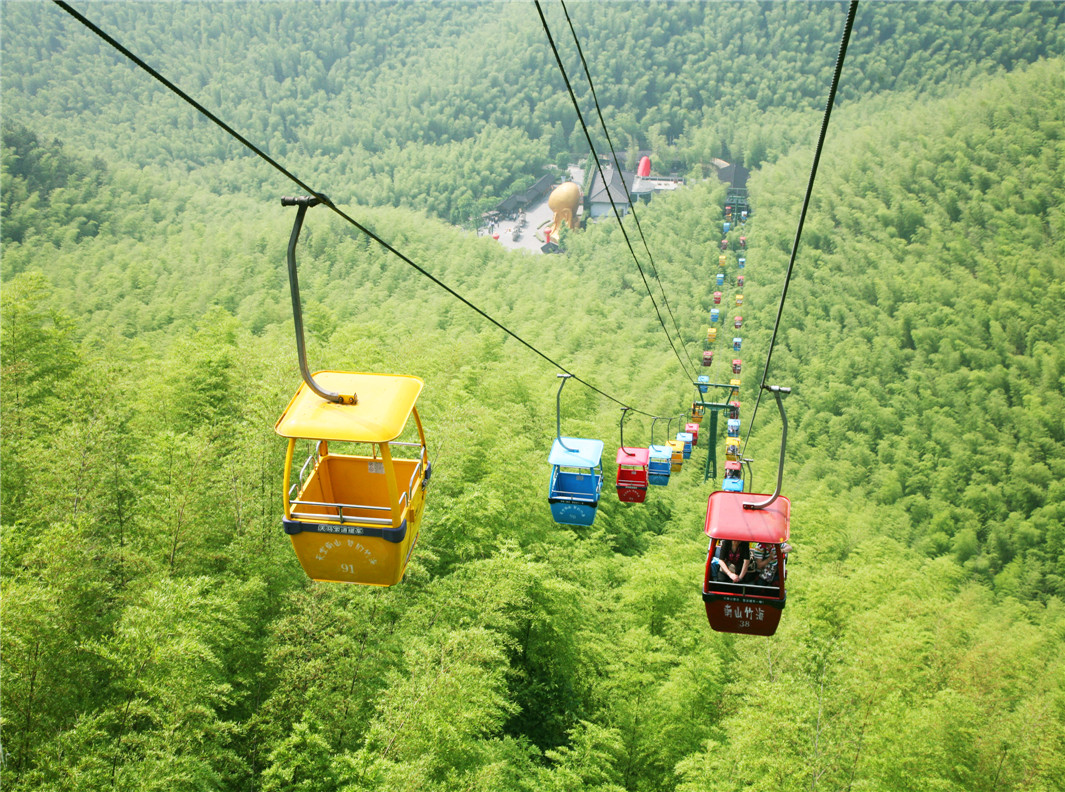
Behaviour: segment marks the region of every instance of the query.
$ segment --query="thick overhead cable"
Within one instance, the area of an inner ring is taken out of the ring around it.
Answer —
[[[240,142],[243,146],[257,155],[304,191],[314,196],[338,215],[374,241],[485,319],[490,322],[556,368],[569,375],[576,381],[605,398],[644,416],[655,418],[654,414],[631,407],[624,402],[576,375],[528,342],[416,263],[389,243],[339,208],[325,195],[315,190],[206,108],[63,0],[53,0],[56,4],[103,40],[161,83],[169,90]]]
[[[696,378],[686,367],[667,328],[644,272],[627,233],[603,170],[571,84],[543,12],[539,0],[535,0],[535,4],[552,50],[583,130],[605,190],[626,243],[635,262],[663,330],[671,346],[686,377],[694,383]]]
[[[607,141],[617,173],[621,174],[622,170],[599,104],[593,81],[581,46],[564,0],[559,0],[564,13],[586,77],[596,109],[599,121]],[[671,318],[682,348],[692,368],[697,368],[690,355],[676,319],[668,302],[663,283],[660,278],[635,208],[630,196],[626,191],[626,198],[649,261],[652,275],[659,284],[663,302]]]
[[[809,179],[797,227],[771,339],[765,363],[757,400],[744,441],[744,452],[754,426],[754,422],[762,396],[765,390],[771,360],[776,341],[801,236],[829,123],[851,33],[858,5],[858,0],[851,0],[841,40],[818,141],[816,146]]]

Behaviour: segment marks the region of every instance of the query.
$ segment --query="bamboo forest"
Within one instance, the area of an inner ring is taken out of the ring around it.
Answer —
[[[1059,792],[1065,788],[1065,3],[1057,1],[513,0],[509,2],[8,0],[0,5],[2,172],[0,227],[0,786],[12,792],[367,792],[371,790],[510,792]]]

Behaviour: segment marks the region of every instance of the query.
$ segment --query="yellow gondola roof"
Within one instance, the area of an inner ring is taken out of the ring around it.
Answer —
[[[373,443],[390,442],[400,435],[423,387],[423,380],[412,376],[326,371],[313,374],[314,381],[323,389],[343,394],[357,393],[358,403],[354,405],[342,405],[322,400],[303,382],[275,426],[275,431],[283,437]]]

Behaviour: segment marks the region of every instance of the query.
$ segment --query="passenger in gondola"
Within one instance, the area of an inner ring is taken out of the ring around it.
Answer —
[[[754,581],[756,585],[771,586],[778,586],[777,575],[778,565],[776,551],[777,545],[765,543],[756,543],[751,551]]]
[[[745,583],[751,571],[750,566],[750,548],[749,543],[735,540],[727,540],[722,546],[719,562],[716,566],[716,578],[718,582]]]

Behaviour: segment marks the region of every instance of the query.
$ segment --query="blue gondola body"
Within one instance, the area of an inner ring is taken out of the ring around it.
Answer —
[[[707,393],[708,391],[710,380],[709,376],[702,375],[697,377],[698,389],[701,394]]]
[[[743,492],[743,480],[736,478],[725,478],[722,482],[722,490],[728,492]]]
[[[715,309],[711,309],[710,316],[712,323],[716,323],[719,319],[719,309],[713,308]]]
[[[724,285],[724,273],[718,273],[716,276],[716,285],[720,287]]]
[[[741,351],[742,337],[734,337],[732,342],[732,346],[734,351]]]
[[[648,475],[649,484],[660,486],[668,485],[670,476],[672,449],[667,445],[652,445],[648,446],[650,454],[649,458]]]
[[[687,460],[690,458],[692,451],[694,438],[692,432],[679,432],[676,437],[678,441],[683,442],[684,446],[683,451],[683,459]]]
[[[727,424],[727,437],[739,437],[740,433],[740,420],[737,418],[729,418]]]
[[[554,441],[548,462],[552,466],[549,493],[549,502],[554,520],[559,524],[589,526],[594,522],[601,491],[603,476],[601,461],[604,443],[600,440],[564,437]]]

